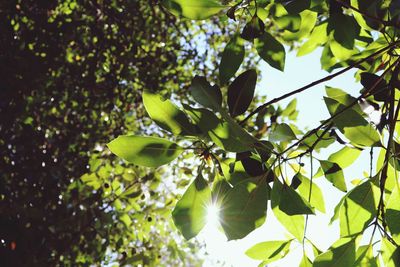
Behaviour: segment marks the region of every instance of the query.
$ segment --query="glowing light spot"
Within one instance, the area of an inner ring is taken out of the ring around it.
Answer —
[[[214,226],[218,226],[219,224],[219,215],[220,209],[217,205],[213,204],[212,204],[207,207],[207,224]]]

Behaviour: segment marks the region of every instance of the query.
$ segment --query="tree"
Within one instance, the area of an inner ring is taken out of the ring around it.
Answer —
[[[113,153],[129,162],[142,166],[157,167],[189,155],[201,160],[191,183],[176,205],[172,213],[175,225],[186,239],[196,236],[205,225],[206,207],[211,203],[220,206],[221,226],[228,239],[241,239],[265,222],[267,205],[271,205],[274,215],[294,238],[288,240],[268,241],[254,245],[245,253],[250,257],[261,261],[261,266],[279,259],[290,253],[290,243],[297,242],[304,246],[309,244],[315,248],[313,256],[305,254],[299,266],[398,266],[400,262],[399,249],[400,235],[398,170],[399,128],[397,124],[399,117],[399,50],[400,6],[398,1],[324,0],[297,1],[275,0],[222,1],[210,0],[187,1],[179,0],[164,0],[162,5],[182,21],[207,19],[217,17],[237,26],[237,31],[229,33],[230,40],[224,48],[219,65],[219,80],[209,76],[193,76],[189,90],[196,105],[183,102],[180,107],[168,100],[161,99],[159,95],[150,89],[143,92],[142,96],[148,116],[168,134],[168,138],[158,138],[139,135],[122,135],[107,144]],[[303,56],[322,46],[321,67],[332,74],[282,96],[263,103],[252,103],[257,79],[257,70],[247,69],[237,75],[246,51],[255,52],[272,67],[283,71],[285,64],[285,44]],[[349,96],[345,90],[327,87],[324,101],[331,116],[314,129],[307,131],[300,130],[290,121],[296,117],[295,101],[283,109],[276,106],[279,101],[301,93],[314,86],[334,78],[351,69],[357,69],[355,80],[363,86],[358,97]],[[332,220],[340,220],[340,237],[327,251],[319,251],[306,236],[308,217],[325,211],[322,192],[312,179],[322,174],[336,189],[347,193],[337,203]],[[341,170],[352,164],[363,149],[371,152],[371,163],[364,168],[370,173],[350,187]],[[319,150],[328,148],[334,143],[342,144],[342,149],[323,160],[315,156]],[[371,123],[365,111],[367,106],[381,113],[379,122]],[[289,178],[282,169],[292,168],[294,175]],[[370,243],[361,244],[359,239],[368,234]],[[311,168],[303,164],[311,159]],[[313,170],[312,165],[319,166],[318,171]]]
[[[196,48],[193,39],[195,29],[200,36],[206,30],[191,22],[180,23],[155,1],[36,1],[4,1],[0,2],[1,32],[0,72],[1,78],[0,103],[0,167],[1,171],[0,194],[0,257],[2,266],[88,266],[92,264],[102,265],[111,262],[131,264],[173,265],[182,262],[187,265],[198,263],[201,259],[195,256],[200,244],[194,243],[182,243],[180,236],[169,234],[173,229],[168,211],[175,195],[162,186],[161,173],[149,169],[133,167],[113,157],[104,147],[111,137],[127,132],[144,134],[150,121],[145,115],[141,100],[141,93],[145,87],[167,96],[173,92],[183,100],[186,94],[178,89],[178,85],[189,80],[193,68],[201,69],[204,74],[210,73],[204,60],[212,62],[216,54],[211,51],[207,56]],[[206,32],[211,33],[217,28],[209,22]],[[222,41],[215,35],[215,46]],[[186,185],[181,180],[177,187]]]

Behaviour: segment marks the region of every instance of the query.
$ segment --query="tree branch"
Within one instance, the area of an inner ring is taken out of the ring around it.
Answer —
[[[240,122],[240,125],[242,125],[249,119],[253,116],[261,111],[270,105],[278,102],[289,97],[302,92],[321,83],[328,81],[344,73],[366,61],[378,55],[400,43],[400,41],[396,41],[381,49],[375,52],[369,56],[360,60],[349,66],[333,74],[327,76],[311,83],[298,89],[292,91],[279,97],[273,99],[263,104],[255,109]]]

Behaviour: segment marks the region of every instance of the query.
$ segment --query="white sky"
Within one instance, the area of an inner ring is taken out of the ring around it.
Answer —
[[[287,240],[290,236],[273,216],[272,212],[269,208],[266,223],[241,240],[227,242],[223,233],[211,226],[206,226],[200,234],[198,238],[205,241],[207,245],[207,251],[210,255],[204,266],[217,266],[213,259],[218,259],[226,262],[225,266],[245,267],[257,266],[261,262],[252,260],[245,255],[245,251],[256,243],[271,240]],[[292,52],[286,54],[286,64],[284,73],[271,68],[265,63],[261,63],[262,81],[257,85],[256,93],[260,95],[267,95],[269,100],[328,75],[328,73],[320,69],[320,59],[321,49],[313,53],[299,58]],[[319,125],[319,121],[328,118],[329,114],[322,99],[325,93],[325,85],[340,88],[353,95],[358,95],[358,91],[361,89],[360,85],[354,82],[354,70],[325,83],[309,89],[305,92],[296,95],[299,114],[297,124],[302,130],[306,127],[311,129]],[[314,180],[320,187],[323,192],[327,214],[318,213],[314,216],[310,216],[307,231],[307,237],[313,241],[320,249],[325,250],[335,241],[339,238],[338,220],[332,226],[328,225],[335,206],[343,194],[322,177]],[[349,186],[351,180],[363,177],[362,172],[369,170],[369,151],[362,153],[359,159],[351,166],[344,170],[346,181]],[[294,241],[290,252],[284,260],[272,263],[267,266],[298,266],[302,256],[302,245]],[[334,146],[316,157],[326,159],[329,154],[339,150],[340,146]],[[280,103],[283,108],[293,97]],[[313,253],[309,253],[310,258]]]

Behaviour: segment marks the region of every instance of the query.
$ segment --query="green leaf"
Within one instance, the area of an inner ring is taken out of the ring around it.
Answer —
[[[328,24],[327,22],[323,22],[315,27],[312,32],[308,40],[298,49],[297,56],[303,56],[310,53],[316,49],[317,47],[322,45],[326,43],[328,39],[327,32],[327,28]]]
[[[355,38],[357,37],[360,32],[360,27],[357,23],[353,17],[349,16],[339,13],[340,14],[334,14],[330,16],[328,24],[328,32],[334,31],[333,35],[336,42],[340,44],[343,48],[353,50],[355,42]]]
[[[388,101],[390,94],[390,89],[387,84],[385,80],[380,78],[378,75],[366,72],[364,72],[360,74],[361,79],[361,83],[364,87],[364,90],[368,90],[372,88],[373,86],[373,89],[369,91],[369,95],[373,95],[375,100],[380,101]]]
[[[211,201],[211,191],[207,183],[204,179],[200,173],[195,179],[189,186],[186,191],[181,198],[177,203],[172,213],[172,217],[176,226],[187,240],[197,235],[202,229],[205,226],[207,217],[207,208]]]
[[[279,206],[281,202],[281,194],[283,187],[282,183],[280,183],[278,179],[275,179],[271,193],[271,207],[273,211],[275,216],[280,223],[298,240],[302,242],[304,235],[304,224],[305,224],[303,215],[296,215],[290,216],[280,210]]]
[[[290,245],[292,240],[282,240],[278,241],[268,241],[259,243],[248,249],[245,253],[247,256],[253,259],[258,260],[262,260],[264,264],[273,262],[274,261],[281,259],[285,256],[286,256],[289,251]]]
[[[285,29],[289,31],[294,32],[299,30],[301,25],[301,18],[299,14],[288,14],[276,18],[275,21],[279,28],[280,27],[281,29]]]
[[[325,88],[326,93],[328,97],[333,99],[341,104],[345,105],[346,106],[350,105],[354,102],[357,102],[355,97],[352,96],[343,90],[338,88],[335,88],[327,86]],[[359,104],[357,103],[351,108],[361,114],[363,114],[363,112]]]
[[[215,178],[213,182],[212,191],[212,203],[216,203],[217,206],[221,206],[223,203],[227,194],[231,189],[232,187],[224,177],[217,173]]]
[[[355,260],[356,252],[356,248],[355,239],[345,238],[341,238],[331,246],[327,252],[321,254],[314,259],[313,267],[326,267],[347,266],[353,266]]]
[[[356,261],[353,266],[366,267],[378,267],[376,260],[373,255],[373,246],[371,245],[363,245],[365,246],[361,246],[357,249],[356,256]]]
[[[386,221],[393,239],[398,243],[400,243],[400,192],[398,183],[396,183],[393,190],[387,203],[386,210]]]
[[[336,163],[343,169],[353,164],[354,161],[358,158],[361,153],[362,150],[353,148],[346,146],[344,147],[338,151],[332,154],[328,157],[328,161]]]
[[[355,235],[360,233],[365,230],[368,224],[372,221],[376,214],[376,210],[378,203],[379,193],[379,189],[370,182],[369,181],[363,183],[352,189],[349,193],[345,198],[343,204],[341,205],[339,219],[340,217],[340,233],[342,237]]]
[[[335,187],[344,192],[348,191],[347,190],[347,189],[342,169],[339,165],[333,162],[328,161],[320,160],[320,164],[323,171],[327,180],[331,182]]]
[[[269,194],[268,187],[264,179],[260,178],[251,178],[237,184],[228,192],[222,205],[220,214],[222,227],[228,239],[229,240],[240,239],[246,236],[255,229],[262,225],[265,221],[267,208],[267,201],[269,198]]]
[[[301,18],[301,24],[299,30],[295,32],[287,31],[289,30],[284,30],[283,35],[282,33],[282,38],[287,41],[297,41],[301,40],[305,37],[309,37],[311,32],[315,26],[317,19],[318,15],[317,12],[315,12],[308,10],[304,10],[299,14]]]
[[[265,26],[263,21],[256,15],[254,15],[250,21],[245,25],[241,34],[241,38],[242,38],[249,41],[253,41],[254,38],[257,38],[261,36],[264,32]]]
[[[227,151],[236,152],[240,152],[247,151],[251,147],[252,147],[255,140],[246,132],[241,127],[236,125],[232,122],[227,122],[223,120],[218,118],[214,113],[206,109],[201,108],[199,109],[191,108],[190,106],[184,105],[185,109],[202,132],[218,146],[222,148]]]
[[[381,246],[382,256],[383,266],[388,267],[397,267],[400,265],[398,265],[400,261],[400,248],[391,243],[387,238],[383,237],[382,239]]]
[[[275,2],[280,3],[282,3],[287,11],[288,13],[295,14],[299,13],[304,10],[308,9],[310,6],[311,0],[294,1],[292,0],[278,0]]]
[[[286,123],[282,123],[280,124],[276,124],[269,136],[269,141],[272,142],[280,142],[291,141],[297,139],[296,135],[295,134],[289,125],[285,124]]]
[[[250,178],[249,174],[245,171],[244,167],[241,162],[242,161],[237,161],[234,159],[229,159],[231,158],[221,161],[221,166],[224,176],[229,183],[233,185],[235,185],[244,180]]]
[[[171,132],[175,135],[193,135],[195,132],[195,127],[188,119],[184,112],[179,109],[169,100],[162,100],[160,96],[147,91],[142,94],[143,101],[145,108],[149,115],[151,119],[164,129]]]
[[[299,265],[299,267],[311,267],[313,266],[311,260],[308,258],[306,254],[303,254],[303,256]]]
[[[297,189],[300,194],[303,198],[307,200],[310,198],[310,205],[314,207],[320,211],[324,213],[325,211],[325,205],[323,195],[321,190],[313,181],[311,184],[311,180],[304,176],[299,173],[295,175],[301,182]],[[310,185],[311,187],[311,198],[310,195]]]
[[[278,41],[269,33],[265,32],[260,38],[255,39],[255,45],[258,55],[264,60],[271,66],[281,71],[285,70],[284,69],[285,63],[285,50],[282,44]]]
[[[207,81],[205,77],[195,76],[192,81],[191,85],[189,89],[192,95],[196,102],[197,102],[205,107],[210,108],[214,110],[218,110],[221,106],[222,100],[222,94],[219,87],[215,85],[211,86],[209,82]]]
[[[161,138],[129,135],[131,136],[120,136],[107,144],[108,147],[113,153],[129,162],[142,166],[153,167],[157,167],[170,162],[180,155],[184,149],[177,144]]]
[[[380,136],[376,129],[362,117],[362,115],[352,108],[345,110],[344,109],[346,106],[331,98],[324,97],[325,102],[331,115],[342,112],[333,119],[334,123],[343,134],[347,138],[353,143],[360,146],[364,146],[368,147],[375,146],[381,146]]]
[[[295,119],[297,117],[297,113],[298,113],[296,109],[297,104],[297,100],[295,97],[294,99],[290,101],[286,107],[284,109],[281,114],[281,116],[284,116],[289,118],[290,119]]]
[[[243,39],[235,35],[225,47],[224,52],[223,50],[221,61],[219,67],[219,78],[221,85],[227,83],[231,77],[233,77],[239,68],[243,61],[245,54],[244,44]]]
[[[294,189],[289,186],[285,184],[283,184],[280,194],[279,209],[283,212],[290,216],[294,215],[309,214],[315,214],[312,207],[311,206],[306,199],[305,199],[297,193]]]
[[[232,117],[239,115],[244,113],[250,105],[252,100],[253,100],[254,94],[257,78],[257,72],[253,69],[246,71],[239,75],[232,83],[228,88],[228,103],[229,111]]]
[[[321,140],[314,146],[314,149],[318,150],[319,149],[329,147],[333,142],[334,144],[335,140],[334,138],[330,136],[329,132],[325,132],[324,134],[324,130],[320,130],[317,132],[312,134],[307,137],[302,141],[301,145],[306,147],[309,148],[314,145],[314,144],[317,140]],[[308,131],[304,136],[308,135],[309,133]]]
[[[191,19],[197,20],[201,20],[206,19],[216,14],[227,6],[221,5],[218,1],[212,0],[163,0],[162,5],[170,11],[174,15],[180,17],[185,17]]]

